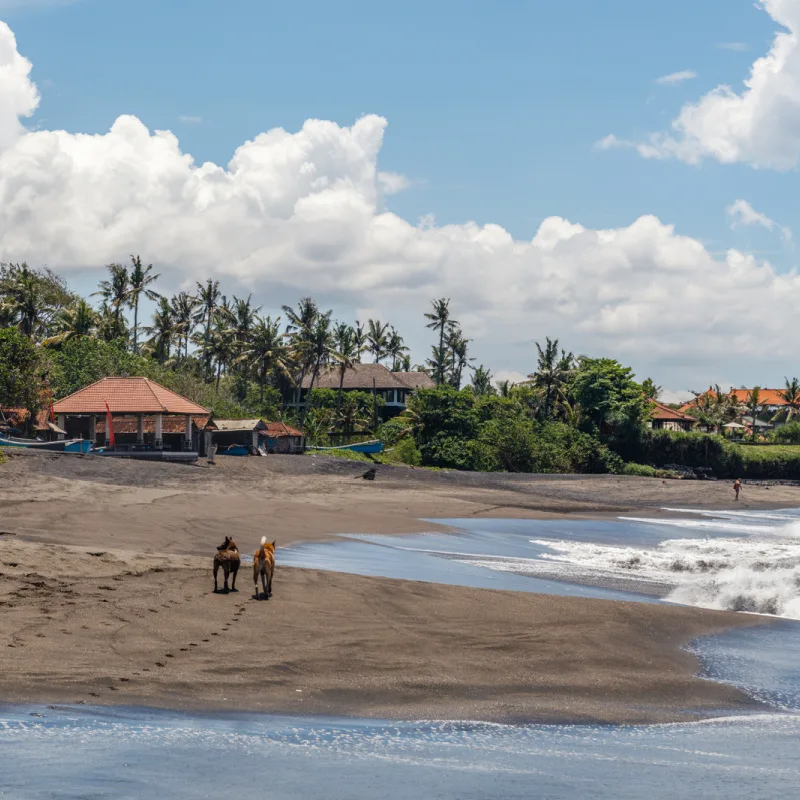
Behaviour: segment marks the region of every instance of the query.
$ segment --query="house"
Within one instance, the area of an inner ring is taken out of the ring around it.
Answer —
[[[760,405],[762,412],[775,412],[784,409],[789,405],[782,396],[782,390],[761,388],[759,392]],[[742,389],[732,389],[726,394],[733,396],[739,405],[745,406],[748,397],[752,390],[744,388]],[[680,411],[684,413],[698,405],[699,398],[695,398],[681,407]],[[716,397],[716,392],[710,389],[699,396],[703,398],[708,397],[712,399]]]
[[[697,422],[695,418],[681,411],[673,409],[655,400],[651,400],[653,407],[649,424],[649,427],[655,430],[684,431],[691,431]]]
[[[139,443],[139,422],[137,416],[121,416],[113,418],[115,442],[118,447],[132,446]],[[181,417],[165,416],[162,421],[162,437],[165,450],[182,450],[185,437],[185,420]],[[208,415],[192,417],[191,439],[193,451],[199,452],[202,445],[203,433],[209,419]],[[156,420],[154,415],[142,417],[143,444],[149,444],[155,440]],[[101,417],[96,420],[96,441],[99,446],[110,446],[110,440],[106,427],[106,417]]]
[[[305,447],[304,436],[302,432],[282,422],[267,422],[265,429],[259,431],[260,438],[267,452],[280,454],[291,453],[302,453]]]
[[[98,442],[98,423],[110,414],[114,423],[117,418],[133,418],[136,422],[135,441],[129,443],[119,441],[116,449],[165,449],[164,419],[177,418],[176,425],[182,425],[182,434],[167,440],[167,445],[176,450],[191,451],[199,445],[199,429],[194,418],[208,418],[209,412],[201,406],[145,377],[108,377],[100,380],[54,403],[53,410],[58,419],[58,426],[70,438],[83,438]],[[145,418],[152,418],[152,433],[145,432]]]
[[[324,367],[314,381],[314,388],[338,390],[341,386],[343,391],[354,391],[373,392],[384,401],[382,412],[383,418],[389,418],[403,411],[406,407],[407,398],[418,389],[435,387],[435,382],[425,372],[393,372],[380,363],[366,364],[357,363],[345,370],[343,381],[340,368],[334,365]],[[307,375],[303,378],[299,407],[304,406],[311,383],[312,375]],[[287,405],[298,406],[292,395]]]
[[[255,453],[260,443],[259,434],[267,428],[263,420],[259,419],[232,420],[216,419],[209,419],[205,427],[205,440],[201,455],[207,453],[210,445],[215,444],[220,451],[232,446],[239,445],[246,447],[250,452]]]
[[[0,432],[15,436],[24,435],[30,415],[27,409],[16,408],[0,408]],[[66,432],[51,420],[49,410],[43,408],[37,414],[31,428],[36,439],[43,441],[52,441],[65,436]]]

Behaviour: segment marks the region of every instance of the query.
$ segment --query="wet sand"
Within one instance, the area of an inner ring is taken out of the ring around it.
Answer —
[[[538,476],[482,475],[380,467],[375,482],[361,481],[362,464],[321,457],[218,458],[218,465],[195,467],[48,454],[16,454],[0,468],[0,532],[0,564],[0,700],[132,704],[176,708],[297,712],[397,718],[634,722],[685,719],[687,711],[752,707],[746,698],[730,688],[696,678],[697,662],[679,647],[698,636],[760,621],[755,617],[694,609],[490,591],[280,568],[280,547],[296,541],[327,538],[338,532],[404,533],[432,529],[426,517],[537,517],[568,513],[587,515],[656,511],[665,505],[700,508],[731,507],[729,485],[602,476]],[[233,534],[244,552],[251,553],[264,532],[279,542],[275,597],[268,602],[252,600],[252,576],[243,565],[238,593],[212,595],[211,556],[225,534]],[[746,486],[739,507],[800,506],[800,488]]]
[[[694,677],[696,661],[679,647],[694,637],[759,621],[754,617],[694,609],[481,590],[278,567],[271,601],[253,599],[252,569],[243,564],[236,593],[213,595],[209,558],[150,555],[20,542],[8,536],[0,540],[0,649],[1,699],[10,702],[112,704],[188,709],[302,713],[397,719],[433,718],[508,721],[637,723],[685,720],[706,711],[752,709],[753,703],[733,689]]]

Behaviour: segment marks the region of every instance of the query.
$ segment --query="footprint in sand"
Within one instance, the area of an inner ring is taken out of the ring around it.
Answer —
[[[165,668],[165,664],[161,662],[155,662],[155,666],[163,668],[164,666]]]
[[[185,652],[189,650],[188,646],[183,648],[180,648],[181,653],[182,652]]]
[[[192,642],[191,644],[190,642],[190,647],[196,647],[199,645],[196,643]]]
[[[124,682],[129,682],[131,679],[127,677],[121,677],[120,676],[119,681]]]
[[[206,643],[210,641],[210,639],[203,639],[202,642]]]
[[[213,636],[217,636],[220,635],[216,632],[212,632],[211,635]]]
[[[153,613],[158,613],[158,611],[159,610],[150,608],[150,609],[147,610]]]
[[[170,653],[168,653],[164,655],[166,656],[164,657],[169,658],[174,658],[174,655]]]
[[[89,692],[88,694],[93,697],[99,697],[100,695],[98,693],[94,692]]]

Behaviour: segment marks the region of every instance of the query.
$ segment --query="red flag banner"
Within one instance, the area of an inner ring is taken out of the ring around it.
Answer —
[[[113,424],[113,420],[109,405],[107,401],[105,401],[106,411],[107,409],[106,420],[106,427],[107,435],[106,433],[107,443],[113,448],[115,448],[115,438]]]

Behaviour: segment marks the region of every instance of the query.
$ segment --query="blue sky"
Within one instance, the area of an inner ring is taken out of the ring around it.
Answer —
[[[120,112],[135,114],[151,128],[173,129],[196,160],[226,164],[238,144],[273,126],[294,130],[312,116],[348,124],[365,112],[386,115],[390,125],[381,157],[381,167],[409,175],[414,187],[391,201],[391,208],[411,221],[430,212],[441,222],[499,222],[518,238],[531,238],[542,219],[557,214],[596,228],[626,225],[642,213],[652,213],[718,250],[735,245],[775,249],[782,262],[781,244],[749,232],[731,233],[724,209],[740,195],[779,222],[796,216],[797,201],[790,190],[776,191],[776,176],[741,165],[733,168],[707,164],[700,169],[671,162],[643,162],[627,152],[596,152],[591,145],[613,130],[641,135],[664,127],[686,101],[725,81],[745,79],[754,55],[767,49],[775,26],[749,2],[678,0],[665,4],[628,0],[552,2],[356,2],[284,2],[140,0],[135,5],[109,0],[84,0],[65,6],[6,11],[25,54],[31,61],[44,98],[34,123],[79,132],[105,132]],[[685,69],[697,71],[698,77],[679,86],[658,86],[656,78]],[[739,53],[718,46],[732,41],[751,48]],[[180,117],[201,117],[202,123],[182,122]]]
[[[589,228],[620,228],[649,213],[720,255],[732,246],[768,259],[780,272],[795,268],[794,246],[777,232],[755,225],[733,229],[726,208],[741,197],[768,217],[791,229],[798,210],[793,174],[707,160],[697,166],[674,159],[643,159],[630,149],[599,150],[593,145],[608,134],[639,141],[653,131],[667,130],[681,108],[722,83],[740,90],[755,58],[769,50],[777,24],[747,0],[674,0],[668,4],[630,0],[495,3],[409,0],[401,4],[365,2],[293,2],[140,0],[135,4],[103,0],[18,5],[0,0],[0,13],[17,35],[19,51],[34,64],[31,76],[42,92],[41,104],[27,126],[40,129],[104,134],[121,113],[136,115],[149,129],[171,129],[198,163],[209,160],[224,166],[241,143],[275,126],[296,132],[308,118],[331,120],[347,127],[364,114],[379,114],[389,121],[379,159],[380,169],[401,173],[411,181],[409,189],[386,198],[386,207],[411,223],[431,213],[439,224],[498,223],[519,240],[531,240],[544,219],[558,215]],[[693,79],[662,86],[656,79],[687,69],[697,74]]]

